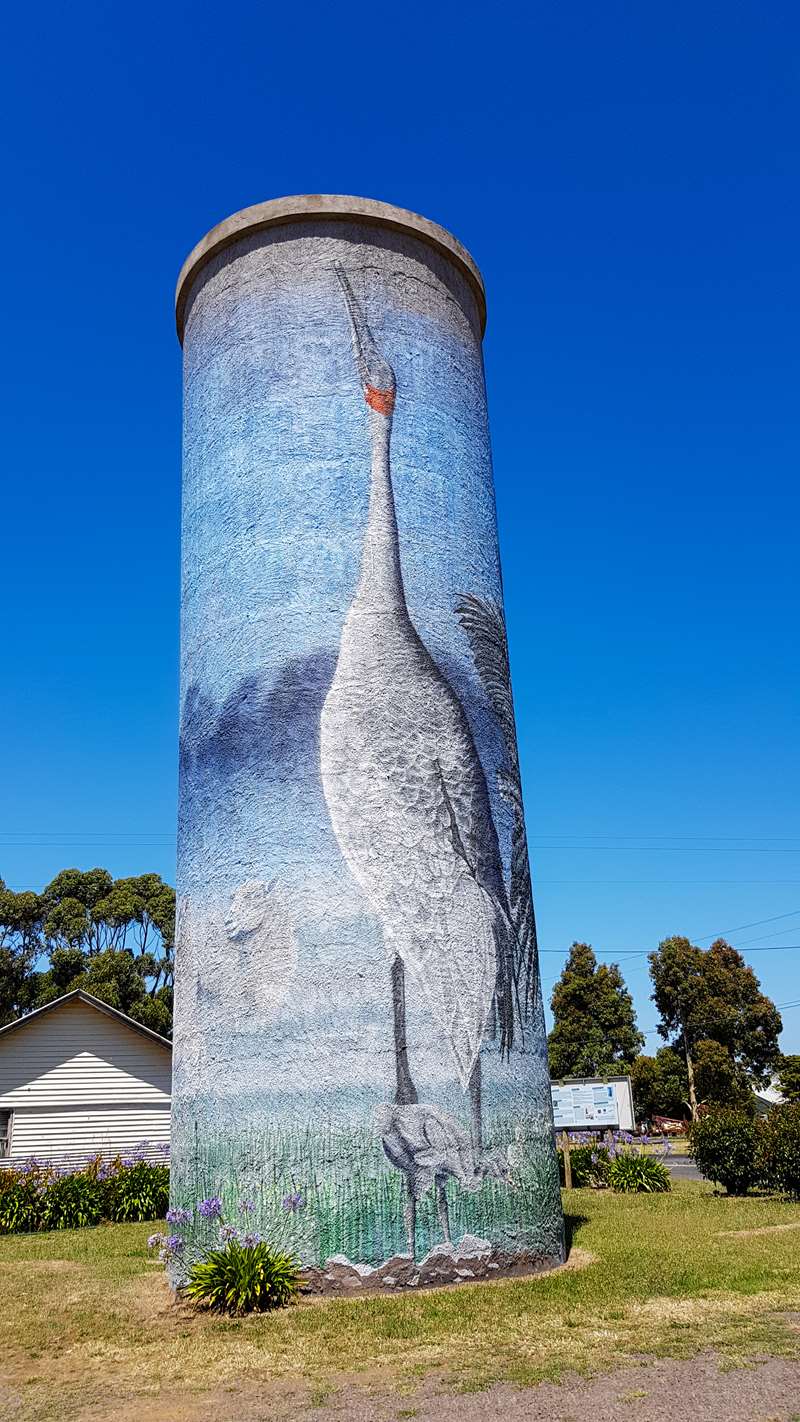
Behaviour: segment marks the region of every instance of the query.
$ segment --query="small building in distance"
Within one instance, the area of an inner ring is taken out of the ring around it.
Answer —
[[[754,1088],[753,1092],[756,1115],[760,1117],[768,1115],[774,1106],[784,1104],[786,1100],[780,1089],[779,1077],[774,1076],[768,1085]]]
[[[0,1166],[34,1157],[59,1163],[84,1160],[97,1156],[129,1155],[141,1147],[148,1156],[162,1157],[169,1147],[172,1049],[168,1040],[82,990],[76,990],[0,1029]]]

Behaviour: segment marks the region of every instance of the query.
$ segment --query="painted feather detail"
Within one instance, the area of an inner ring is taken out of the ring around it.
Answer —
[[[408,937],[401,931],[394,937],[394,944],[422,991],[432,1014],[450,1048],[462,1088],[466,1091],[480,1050],[494,995],[497,972],[495,907],[489,895],[466,869],[458,877],[448,902],[440,907],[434,933],[421,937]],[[439,948],[442,942],[448,943],[449,951],[443,954]]]
[[[538,948],[532,898],[530,872],[505,623],[501,609],[493,603],[470,594],[462,597],[455,610],[467,636],[475,666],[503,736],[507,764],[497,772],[498,791],[512,814],[512,828],[508,899],[512,928],[511,974],[516,1014],[524,1037],[526,1026],[536,1022],[540,1007]]]

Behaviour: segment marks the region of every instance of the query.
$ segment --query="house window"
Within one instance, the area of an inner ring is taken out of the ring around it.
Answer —
[[[6,1110],[0,1109],[0,1158],[5,1158],[10,1155],[11,1135],[12,1118],[13,1114],[11,1110]]]

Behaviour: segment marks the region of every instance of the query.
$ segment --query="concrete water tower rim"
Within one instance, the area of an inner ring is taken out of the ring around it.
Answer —
[[[193,249],[183,265],[177,283],[175,302],[178,337],[182,344],[188,303],[192,286],[199,272],[215,256],[244,237],[279,225],[314,220],[361,222],[413,235],[449,259],[467,281],[477,301],[481,332],[485,329],[486,317],[485,289],[479,269],[468,251],[447,229],[414,212],[378,200],[344,195],[315,194],[282,197],[248,207],[232,215],[212,228]]]

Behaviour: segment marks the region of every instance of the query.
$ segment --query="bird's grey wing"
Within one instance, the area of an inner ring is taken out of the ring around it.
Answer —
[[[395,945],[420,986],[450,1048],[462,1089],[467,1090],[489,1016],[496,981],[495,910],[490,897],[465,867],[451,884],[447,902],[438,906],[436,935],[395,934]]]
[[[502,610],[498,605],[472,594],[464,594],[454,609],[467,636],[475,665],[493,709],[504,738],[508,760],[514,766],[518,765],[518,756],[506,632]]]
[[[382,921],[391,952],[399,952],[420,985],[450,1047],[462,1087],[466,1090],[490,1012],[497,971],[495,944],[496,911],[485,867],[490,860],[500,883],[499,854],[482,766],[461,704],[418,638],[385,651],[383,674],[365,685],[356,677],[335,682],[323,708],[321,746],[323,784],[336,836],[349,866]]]

